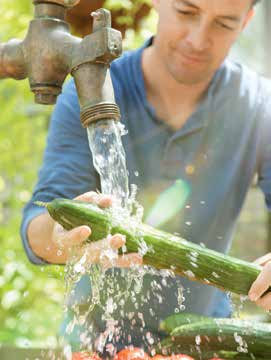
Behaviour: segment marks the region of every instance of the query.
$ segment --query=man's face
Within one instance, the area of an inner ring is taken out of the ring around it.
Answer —
[[[154,44],[156,55],[160,57],[167,70],[176,81],[185,84],[196,84],[210,79],[226,57],[232,45],[237,37],[243,29],[253,12],[252,7],[252,0],[153,0],[154,6],[158,12],[159,18],[158,29]]]

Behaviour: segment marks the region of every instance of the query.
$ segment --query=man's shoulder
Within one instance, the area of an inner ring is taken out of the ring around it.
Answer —
[[[112,62],[110,67],[110,71],[113,82],[118,82],[124,80],[127,82],[131,81],[138,73],[140,70],[141,62],[141,58],[142,48],[137,48],[139,49],[125,51],[122,55],[122,56]]]
[[[130,66],[135,62],[137,57],[140,56],[140,52],[143,50],[140,48],[136,48],[138,49],[128,50],[124,51],[122,55],[118,58],[112,62],[111,66],[112,70],[115,70],[119,68],[122,68],[122,66]]]
[[[232,60],[226,60],[223,67],[223,80],[225,85],[231,86],[235,85],[234,87],[240,90],[253,92],[257,94],[257,89],[264,85],[268,88],[271,84],[271,80],[267,78],[255,70],[254,70],[243,64],[236,62]]]
[[[121,57],[112,62],[110,69],[111,78],[114,89],[116,102],[117,102],[119,106],[129,106],[130,102],[134,102],[136,98],[140,99],[143,92],[144,85],[143,83],[141,63],[141,57],[143,48],[139,48],[134,50],[125,51]]]
[[[246,66],[240,63],[227,59],[224,63],[220,70],[219,83],[220,86],[225,88],[225,89],[229,88],[233,91],[241,92],[240,96],[244,90],[248,89],[253,90],[254,86],[259,84],[259,76],[257,73]],[[253,86],[251,89],[251,84]]]
[[[259,99],[268,96],[271,92],[271,80],[267,78],[260,74],[256,71],[243,64],[227,59],[221,67],[217,75],[216,74],[217,79],[214,86],[216,91],[225,99],[225,94],[228,99],[232,99],[233,102],[244,102],[252,107],[259,103]]]

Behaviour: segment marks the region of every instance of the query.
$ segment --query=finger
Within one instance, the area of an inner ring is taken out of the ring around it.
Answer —
[[[98,194],[97,193],[93,191],[89,191],[89,192],[84,193],[74,198],[74,200],[84,201],[89,202],[93,202],[95,198]]]
[[[125,245],[126,241],[126,237],[124,235],[120,234],[116,234],[112,236],[111,235],[109,242],[110,247],[115,250],[119,249],[120,248],[124,245]]]
[[[142,256],[136,253],[129,253],[131,254],[123,255],[119,256],[115,263],[116,268],[117,267],[124,268],[129,268],[129,267],[142,265],[143,261]]]
[[[261,307],[267,311],[271,310],[271,293],[268,293],[268,294],[261,298],[257,301],[256,302],[257,305]]]
[[[58,234],[58,238],[57,242],[63,247],[72,247],[80,244],[84,242],[90,236],[91,232],[91,231],[90,227],[84,225],[75,228],[69,231],[63,231],[63,234]]]
[[[254,263],[255,263],[262,266],[266,265],[270,260],[271,262],[271,253],[269,253],[255,260]]]
[[[103,194],[99,194],[93,191],[89,191],[76,197],[75,200],[90,202],[96,204],[101,207],[104,208],[110,207],[111,206],[113,201],[113,197],[112,196]]]
[[[109,237],[86,245],[80,251],[82,255],[85,254],[88,262],[89,264],[99,263],[101,258],[106,256],[108,250],[115,251],[111,248],[110,243],[110,239]]]
[[[99,196],[97,204],[99,206],[102,208],[108,208],[108,207],[112,206],[113,200],[112,196],[108,195],[99,195]]]
[[[271,283],[271,262],[268,262],[264,267],[254,283],[252,285],[248,295],[251,301],[257,301],[266,290],[270,287]]]
[[[91,264],[99,263],[108,265],[110,261],[112,267],[115,261],[118,256],[118,252],[117,250],[125,244],[125,236],[120,234],[116,234],[106,238],[86,245],[79,250],[79,257],[85,255],[88,263]]]

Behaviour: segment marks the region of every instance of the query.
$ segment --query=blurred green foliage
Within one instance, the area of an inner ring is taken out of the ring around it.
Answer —
[[[33,104],[32,95],[29,91],[27,81],[16,83],[12,80],[0,81],[0,104],[1,108],[0,139],[0,150],[1,154],[0,161],[0,196],[1,200],[0,217],[0,239],[1,247],[0,270],[0,321],[2,325],[0,329],[0,342],[6,341],[20,343],[29,338],[48,338],[56,323],[48,323],[52,313],[56,313],[56,318],[60,319],[61,307],[63,295],[63,282],[54,278],[50,278],[51,274],[41,268],[30,265],[23,251],[19,234],[22,207],[30,197],[30,191],[36,178],[38,167],[41,161],[41,156],[44,145],[49,111]],[[53,274],[53,267],[49,270]]]
[[[54,346],[56,342],[56,336],[62,316],[62,308],[64,300],[64,267],[49,266],[39,267],[30,264],[25,255],[19,235],[22,208],[29,199],[37,176],[38,169],[42,160],[42,155],[45,144],[48,123],[52,107],[44,107],[34,104],[27,80],[17,82],[13,80],[5,80],[0,82],[0,107],[1,111],[0,132],[0,240],[1,247],[0,268],[0,343],[7,343],[19,346],[33,345],[40,346]],[[5,41],[13,37],[24,39],[29,22],[34,14],[31,0],[0,0],[1,9],[0,42]],[[127,31],[125,42],[125,48],[133,48],[141,45],[143,40],[154,32],[157,18],[153,10],[146,20],[144,19],[141,29],[136,33],[131,29]],[[149,0],[107,0],[107,5],[109,9],[124,7],[136,8],[140,2],[149,2]],[[247,41],[248,36],[243,39],[244,44],[250,44],[243,54],[250,53],[251,43]],[[129,18],[119,18],[120,22],[129,22]]]
[[[0,343],[10,343],[22,346],[28,344],[31,339],[38,345],[42,342],[43,345],[52,345],[56,342],[54,336],[61,318],[64,285],[61,274],[62,269],[37,267],[29,263],[24,253],[19,234],[22,207],[30,198],[30,192],[36,179],[37,173],[45,143],[48,119],[52,109],[33,104],[33,96],[30,92],[27,80],[16,82],[12,80],[5,80],[0,82],[0,106],[1,110],[0,133],[0,200],[0,240],[1,246],[0,269]],[[16,0],[11,4],[7,1],[1,1],[1,7],[2,13],[1,17],[0,34],[1,41],[5,41],[12,37],[23,38],[33,11],[31,1]],[[52,314],[56,320],[52,322]]]

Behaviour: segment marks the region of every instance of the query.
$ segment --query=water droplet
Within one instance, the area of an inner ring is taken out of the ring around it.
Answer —
[[[200,345],[201,343],[201,337],[202,336],[198,335],[195,337],[195,341],[196,345]]]
[[[188,276],[190,278],[195,278],[195,277],[194,273],[190,270],[186,270],[188,271],[184,271],[184,274]]]
[[[193,267],[198,268],[198,264],[194,263],[196,262],[191,262],[191,264]]]
[[[216,272],[212,272],[212,274],[215,278],[219,278],[220,277]]]

